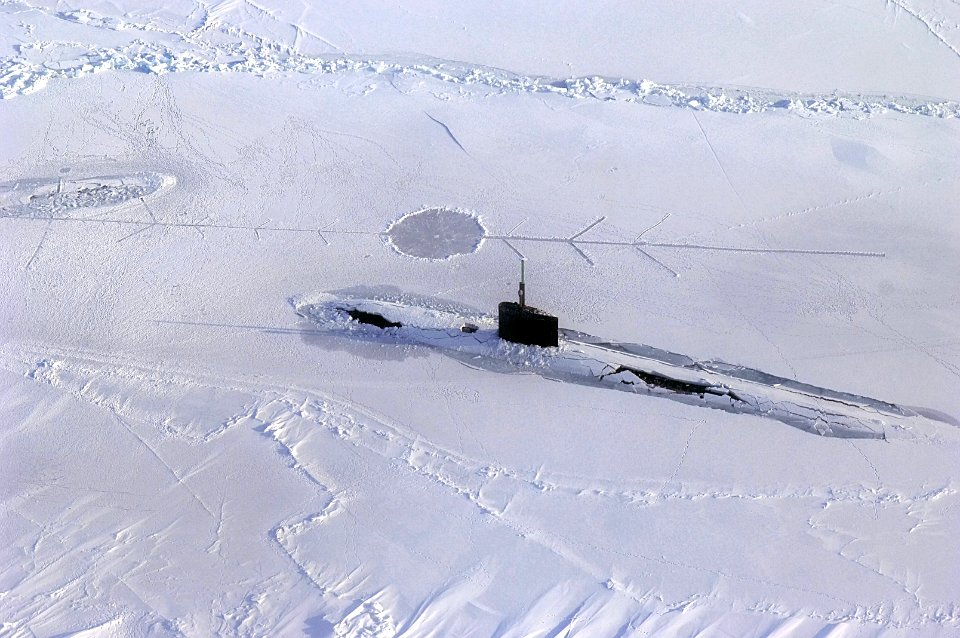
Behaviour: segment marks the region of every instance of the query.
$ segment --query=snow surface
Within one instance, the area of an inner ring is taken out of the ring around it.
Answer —
[[[0,636],[960,636],[960,392],[960,4],[943,0],[666,3],[597,2],[561,7],[525,3],[335,2],[169,0],[159,7],[127,1],[0,0],[0,485]],[[325,334],[294,311],[291,300],[317,294],[444,299],[458,312],[482,316],[516,294],[517,253],[527,257],[528,302],[559,314],[561,325],[617,342],[637,343],[901,405],[926,417],[906,436],[875,440],[818,436],[771,419],[470,365],[426,347]],[[389,232],[421,211],[455,211],[467,225],[415,228],[406,254]]]

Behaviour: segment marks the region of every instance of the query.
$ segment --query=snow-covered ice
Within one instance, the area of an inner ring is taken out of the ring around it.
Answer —
[[[155,7],[127,1],[0,0],[0,562],[0,636],[960,636],[960,393],[960,88],[960,7],[940,0],[673,3],[493,4],[169,0]],[[527,301],[559,315],[568,343],[559,353],[497,343],[491,316],[499,301],[515,299],[519,254],[526,258]],[[727,390],[742,382],[774,402],[743,411],[650,386],[651,375]],[[423,331],[380,330],[330,314],[333,299],[379,311],[400,300],[401,319]],[[839,409],[858,438],[843,437],[816,417]],[[782,398],[802,399],[806,427],[775,411]],[[456,333],[456,321],[475,324],[477,333]]]

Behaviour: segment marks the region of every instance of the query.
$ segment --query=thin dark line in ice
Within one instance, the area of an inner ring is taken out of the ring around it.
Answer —
[[[442,127],[448,136],[466,155],[470,156],[469,152],[465,148],[451,130],[445,123],[426,112],[424,113],[429,119],[437,124]]]
[[[582,235],[600,224],[606,218],[601,218],[571,237],[560,237],[525,235],[506,235],[484,234],[481,239],[503,241],[522,258],[523,254],[514,244],[520,242],[568,244],[590,263],[595,263],[582,249],[587,246],[631,247],[645,252],[644,247],[649,247],[758,254],[788,254],[881,258],[886,257],[886,252],[824,249],[778,248],[759,248],[666,242],[584,239]],[[259,235],[261,231],[282,232],[294,232],[316,234],[328,244],[325,234],[374,236],[389,239],[389,233],[358,230],[332,229],[329,225],[318,228],[302,228],[281,226],[221,224],[209,222],[158,222],[150,223],[150,227],[237,230],[250,230]],[[79,218],[59,216],[43,217],[24,217],[12,214],[0,214],[0,219],[10,219],[28,221],[67,222],[97,224],[130,225],[143,226],[146,222],[133,220],[106,218]]]
[[[512,227],[507,233],[507,235],[513,234],[516,231],[530,218],[524,218],[519,222]]]
[[[526,256],[507,239],[505,238],[501,240],[522,260],[526,260]]]
[[[695,244],[686,244],[662,242],[640,242],[636,245],[686,249],[693,249],[713,251],[725,251],[745,253],[790,254],[845,256],[882,258],[886,256],[886,252],[878,251],[823,250],[815,249],[769,248],[755,248],[722,246]]]
[[[604,216],[602,216],[593,222],[589,224],[581,230],[577,232],[573,235],[568,238],[567,241],[573,242],[574,240],[583,235],[590,230],[603,222],[607,218]]]
[[[209,222],[168,222],[158,221],[151,224],[159,227],[240,230],[286,232],[296,232],[317,234],[321,233],[386,236],[384,232],[341,230],[331,230],[327,227],[317,228],[303,228],[260,225],[254,226],[250,225],[220,224]],[[148,222],[134,220],[110,218],[83,218],[60,216],[28,217],[9,213],[0,215],[0,219],[6,219],[55,222],[77,222],[93,224],[132,225],[142,225]]]
[[[566,242],[591,266],[595,265],[595,263],[590,256],[579,247],[576,243],[572,241]]]
[[[642,254],[669,272],[675,277],[680,277],[679,273],[675,271],[671,268],[658,259],[649,254],[650,253],[644,250],[639,246],[636,246],[637,250]]]
[[[738,199],[744,211],[749,210],[739,191],[733,183],[721,161],[714,146],[710,140],[700,120],[697,116],[694,110],[692,114],[701,134],[711,153],[725,180]]]
[[[664,223],[672,214],[667,211],[659,221],[645,229],[635,237],[634,242],[639,241],[646,233],[651,231],[655,229]]]
[[[143,232],[148,230],[156,225],[156,223],[145,223],[142,228],[137,229],[117,240],[116,239],[116,243],[119,243],[123,241],[139,234]]]
[[[532,236],[511,236],[487,235],[484,239],[499,240],[511,240],[517,242],[525,241],[547,243],[559,243],[575,245],[642,247],[648,246],[668,248],[749,253],[771,253],[847,256],[881,258],[886,256],[885,252],[871,251],[831,250],[788,248],[756,248],[679,243],[663,242],[637,241],[601,240],[580,239],[572,240],[560,237]]]
[[[46,239],[52,225],[52,221],[48,221],[43,233],[34,250],[24,268],[25,271],[30,269],[31,266],[38,254],[43,244]]]

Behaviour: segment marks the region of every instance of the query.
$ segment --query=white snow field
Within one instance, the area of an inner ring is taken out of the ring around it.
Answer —
[[[960,636],[960,4],[945,0],[867,0],[533,3],[252,1],[0,0],[0,636],[482,636],[659,636]],[[785,379],[762,387],[771,398],[812,386],[844,394],[804,394],[806,428],[772,409],[739,410],[721,396],[677,398],[625,367],[605,387],[551,374],[537,348],[508,349],[503,361],[456,354],[368,326],[329,331],[303,304],[310,299],[425,300],[479,320],[489,352],[496,304],[516,297],[520,253],[526,257],[527,300],[598,342],[563,341],[558,357],[585,347],[621,363],[634,355],[602,344],[641,344],[710,366],[680,370],[694,380],[746,368]],[[815,417],[850,396],[868,397],[846,406],[863,436],[852,438]]]

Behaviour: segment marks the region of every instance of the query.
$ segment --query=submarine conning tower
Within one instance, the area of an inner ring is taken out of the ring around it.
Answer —
[[[508,301],[500,302],[498,306],[498,334],[501,339],[521,344],[548,347],[558,347],[558,317],[531,306],[527,306],[525,302],[525,290],[524,271],[525,259],[521,259],[521,277],[518,290],[519,303]]]

